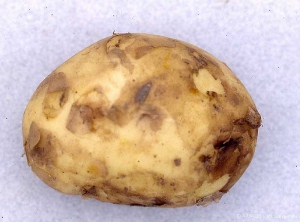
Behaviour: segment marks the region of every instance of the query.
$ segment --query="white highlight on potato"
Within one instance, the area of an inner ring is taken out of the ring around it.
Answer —
[[[226,174],[224,175],[218,179],[212,182],[213,183],[209,183],[206,181],[205,180],[201,187],[197,189],[195,193],[196,197],[200,197],[198,198],[204,197],[208,195],[212,194],[218,191],[223,187],[226,185],[230,178],[229,174]]]
[[[193,75],[193,79],[197,89],[198,89],[200,93],[207,94],[208,91],[212,91],[217,93],[220,94],[224,94],[225,92],[221,82],[220,79],[215,79],[207,69],[199,69],[197,74],[195,74]]]

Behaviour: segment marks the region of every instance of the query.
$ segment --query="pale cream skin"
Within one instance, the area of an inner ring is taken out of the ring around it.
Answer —
[[[254,154],[258,129],[261,119],[250,96],[242,84],[226,65],[206,52],[192,45],[165,37],[143,34],[121,34],[104,39],[90,46],[77,54],[60,66],[41,83],[29,102],[23,117],[23,139],[28,163],[36,174],[47,184],[57,190],[69,194],[78,194],[103,201],[122,204],[175,207],[198,204],[206,205],[212,201],[217,201],[241,176],[249,164]]]

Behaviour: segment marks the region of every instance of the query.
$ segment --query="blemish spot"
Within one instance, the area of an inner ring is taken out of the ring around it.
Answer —
[[[156,197],[154,200],[154,204],[152,205],[156,206],[160,206],[164,205],[168,203],[166,200],[166,198],[162,197]]]
[[[215,104],[213,104],[214,109],[218,112],[220,111],[220,107]]]
[[[165,180],[162,178],[158,178],[157,181],[158,185],[162,185],[161,186],[165,185]]]
[[[83,134],[90,132],[92,129],[92,125],[93,113],[92,109],[88,106],[78,106],[73,104],[73,105],[70,112],[67,123],[67,129],[74,133]]]
[[[96,187],[94,186],[90,186],[92,187],[87,187],[82,189],[82,193],[81,191],[82,196],[91,197],[93,197],[98,196]]]
[[[175,160],[174,158],[174,162],[175,166],[180,166],[181,164],[181,158],[176,158]]]
[[[192,94],[196,95],[200,93],[199,92],[197,88],[193,87],[191,87],[190,89],[189,87],[189,92]]]
[[[214,148],[217,149],[223,149],[225,150],[229,148],[230,147],[236,147],[241,143],[242,139],[242,137],[238,137],[240,138],[230,138],[229,140],[225,141],[218,141],[218,142],[214,144]]]
[[[147,82],[149,83],[144,84],[138,91],[135,96],[135,102],[139,103],[140,105],[143,104],[147,97],[151,88],[152,84],[152,82]]]
[[[259,113],[255,110],[253,108],[249,107],[249,109],[245,117],[237,120],[236,119],[235,124],[240,125],[249,125],[252,129],[256,129],[260,127],[261,125],[261,117]]]

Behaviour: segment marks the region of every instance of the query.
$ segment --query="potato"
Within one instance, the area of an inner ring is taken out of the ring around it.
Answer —
[[[129,205],[175,207],[194,205],[206,205],[213,201],[217,202],[237,181],[247,168],[254,154],[261,118],[252,99],[242,84],[226,65],[205,51],[187,43],[164,37],[146,34],[115,34],[92,45],[77,54],[61,65],[39,85],[28,104],[23,117],[23,134],[25,150],[29,166],[38,177],[52,188],[67,194],[76,194],[106,202]]]

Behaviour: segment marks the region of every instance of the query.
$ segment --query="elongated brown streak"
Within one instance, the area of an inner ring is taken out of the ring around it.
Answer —
[[[137,92],[135,96],[135,102],[139,103],[140,105],[143,104],[147,97],[151,88],[152,84],[152,82],[149,82],[147,83],[140,88]]]

